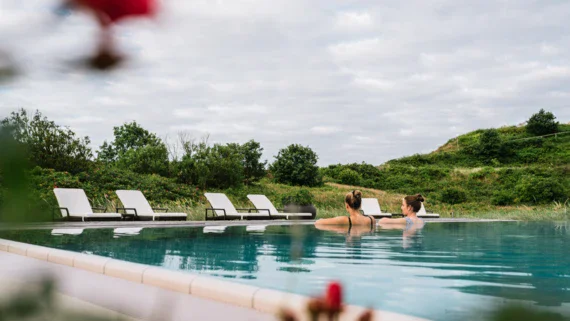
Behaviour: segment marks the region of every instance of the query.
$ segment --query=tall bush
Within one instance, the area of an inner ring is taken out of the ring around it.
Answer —
[[[261,161],[263,149],[260,144],[261,143],[251,140],[244,144],[239,147],[241,151],[242,155],[244,183],[247,185],[258,181],[266,175],[266,168],[267,161]]]
[[[362,180],[362,176],[357,172],[349,168],[344,168],[339,174],[339,180],[342,184],[353,185],[360,185]]]
[[[451,187],[446,188],[442,189],[439,195],[439,200],[445,203],[450,204],[458,204],[463,203],[467,201],[467,194],[464,190],[457,188]]]
[[[500,158],[503,147],[502,141],[498,131],[495,129],[490,129],[485,131],[480,135],[478,144],[476,148],[476,151],[479,156],[489,161],[490,161],[494,158]]]
[[[182,157],[181,161],[175,163],[174,170],[178,182],[198,185],[201,189],[238,187],[242,185],[244,178],[244,174],[243,155],[238,144],[230,144],[224,145],[216,144],[210,147],[204,142],[201,143],[189,145],[186,154]]]
[[[275,156],[275,162],[271,164],[270,169],[275,179],[279,183],[301,186],[317,186],[322,184],[322,179],[319,174],[319,169],[316,164],[317,164],[318,156],[311,148],[302,146],[297,144],[293,144],[285,148],[280,150],[277,156]]]
[[[520,202],[536,204],[547,203],[555,201],[564,201],[569,197],[568,192],[558,179],[553,177],[541,177],[528,175],[522,177],[517,184],[516,187],[517,198]]]
[[[529,134],[538,136],[543,135],[552,134],[557,132],[559,123],[556,121],[556,117],[550,112],[546,112],[543,108],[537,113],[532,115],[527,123],[526,129]]]

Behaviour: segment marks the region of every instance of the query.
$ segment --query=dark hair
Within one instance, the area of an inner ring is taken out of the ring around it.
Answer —
[[[424,200],[423,196],[421,194],[418,194],[414,195],[406,196],[404,199],[407,205],[412,206],[413,211],[416,213],[420,211],[422,203]]]
[[[355,210],[359,210],[361,206],[362,200],[362,193],[358,190],[353,190],[353,191],[346,194],[345,201],[349,206],[350,207]]]

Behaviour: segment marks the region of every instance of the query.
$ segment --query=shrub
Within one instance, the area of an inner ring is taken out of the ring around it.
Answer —
[[[177,184],[174,179],[166,178],[156,175],[139,174],[131,171],[109,166],[95,166],[94,168],[82,173],[75,175],[68,172],[59,172],[52,169],[44,169],[37,167],[30,172],[30,182],[32,187],[36,192],[39,198],[52,205],[56,204],[55,198],[53,192],[53,187],[74,188],[83,188],[91,200],[116,199],[115,190],[124,189],[130,189],[141,190],[145,196],[149,201],[159,203],[183,199],[190,200],[198,200],[198,192],[195,187],[185,184]]]
[[[516,152],[517,158],[518,158],[520,162],[528,164],[529,163],[533,163],[537,161],[543,153],[542,153],[541,149],[531,147],[527,147],[519,150]]]
[[[350,185],[359,185],[362,180],[362,176],[357,172],[351,169],[347,168],[346,168],[341,171],[339,175],[339,179],[340,183]]]
[[[465,191],[457,188],[449,187],[450,188],[445,188],[440,191],[439,197],[440,201],[449,204],[458,204],[463,203],[467,201],[467,195]]]
[[[517,198],[519,202],[536,204],[547,203],[555,201],[564,201],[568,198],[568,194],[564,186],[560,183],[558,179],[553,177],[545,177],[531,176],[527,175],[522,177],[517,184],[516,187]]]
[[[502,141],[498,131],[495,129],[490,129],[485,131],[480,135],[478,144],[475,149],[478,156],[490,162],[494,158],[500,157],[502,150]]]
[[[271,164],[270,169],[277,183],[301,186],[317,186],[322,184],[322,179],[319,174],[319,169],[316,164],[318,159],[317,155],[312,149],[297,144],[293,144],[285,148],[280,150],[277,156],[275,156],[275,163]]]
[[[546,112],[543,108],[537,113],[532,115],[527,123],[526,129],[529,134],[538,136],[543,135],[552,134],[557,132],[559,123],[556,121],[556,117],[550,112]]]
[[[515,201],[515,195],[509,190],[499,190],[494,192],[491,198],[491,204],[493,205],[500,206],[504,206],[513,204]]]
[[[315,199],[312,193],[307,189],[303,188],[296,190],[282,196],[281,201],[283,205],[293,204],[302,206],[309,205],[313,204]]]

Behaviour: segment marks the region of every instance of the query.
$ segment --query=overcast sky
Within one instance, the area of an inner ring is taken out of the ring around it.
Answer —
[[[209,133],[211,142],[243,142],[255,138],[265,149],[265,157],[271,161],[278,150],[292,143],[308,145],[318,153],[320,165],[354,162],[380,164],[390,159],[434,150],[450,138],[475,129],[519,124],[541,108],[551,111],[563,122],[570,122],[570,1],[562,0],[433,0],[394,1],[374,0],[164,0],[161,13],[156,21],[127,21],[117,29],[120,48],[132,58],[123,68],[108,74],[94,73],[72,67],[71,61],[87,56],[94,47],[96,30],[94,21],[84,14],[76,13],[54,25],[52,10],[55,0],[0,0],[0,48],[14,55],[23,72],[15,81],[0,84],[0,118],[18,108],[37,109],[59,124],[69,126],[80,135],[89,135],[95,148],[112,137],[112,127],[134,120],[162,137],[184,131],[195,137]]]

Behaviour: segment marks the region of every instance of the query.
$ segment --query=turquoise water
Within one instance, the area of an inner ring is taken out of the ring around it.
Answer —
[[[312,226],[270,226],[258,229],[241,226],[228,227],[223,231],[205,233],[203,228],[146,228],[134,235],[117,234],[111,229],[86,229],[79,235],[51,235],[51,230],[0,232],[0,237],[62,249],[105,256],[140,263],[231,279],[238,282],[308,295],[319,293],[329,280],[341,280],[345,285],[346,300],[350,303],[438,320],[480,319],[483,313],[512,300],[534,307],[566,315],[570,314],[570,223],[529,223],[506,222],[502,223],[429,223],[419,231],[353,229],[347,236],[347,228],[339,227],[329,231],[318,230]]]

